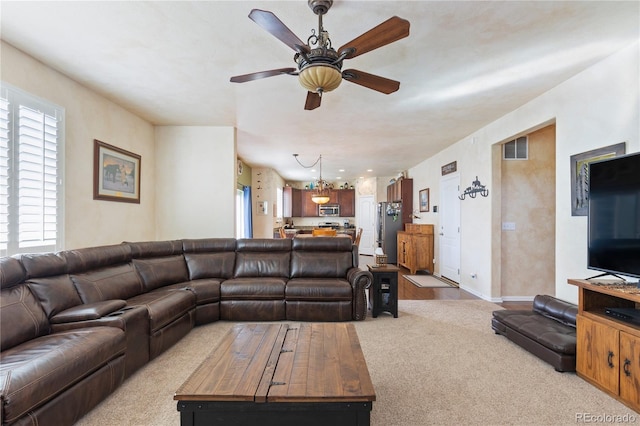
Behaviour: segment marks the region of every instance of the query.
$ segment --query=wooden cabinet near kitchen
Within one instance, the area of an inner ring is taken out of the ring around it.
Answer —
[[[576,328],[576,374],[640,413],[640,327],[630,322],[623,321],[605,314],[606,308],[636,308],[640,303],[640,298],[636,287],[611,280],[592,281],[569,279],[568,282],[579,287],[579,301]]]
[[[427,270],[433,275],[434,261],[434,236],[432,224],[405,224],[405,231],[399,231],[397,234],[397,261],[399,265],[409,269],[411,274],[415,274],[417,270]]]

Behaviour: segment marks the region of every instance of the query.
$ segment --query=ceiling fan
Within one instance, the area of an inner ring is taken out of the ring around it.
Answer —
[[[294,59],[298,68],[281,68],[231,77],[230,82],[241,83],[284,74],[298,76],[300,83],[308,92],[305,104],[305,110],[312,110],[320,107],[322,94],[338,87],[342,79],[388,95],[398,90],[400,82],[353,69],[342,70],[343,60],[350,59],[409,36],[410,23],[406,20],[395,16],[373,28],[336,50],[332,47],[328,32],[323,27],[322,18],[333,4],[333,0],[308,0],[308,5],[318,17],[318,32],[313,31],[306,44],[301,40],[271,12],[253,8],[248,17],[295,51]]]

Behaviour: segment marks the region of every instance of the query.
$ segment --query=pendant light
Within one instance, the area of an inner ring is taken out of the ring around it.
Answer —
[[[319,163],[319,177],[316,183],[315,187],[314,192],[311,197],[312,201],[317,204],[325,204],[330,201],[329,190],[329,186],[327,182],[322,178],[322,155],[310,166],[306,166],[301,163],[298,159],[298,154],[293,154],[296,160],[301,166],[306,168],[310,168],[314,166]]]

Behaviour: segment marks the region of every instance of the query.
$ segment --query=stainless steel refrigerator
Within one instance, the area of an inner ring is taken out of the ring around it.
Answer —
[[[387,262],[391,264],[397,264],[397,232],[403,230],[402,219],[402,203],[380,202],[377,207],[377,214],[376,227],[377,233],[376,240],[377,246],[382,248],[383,252],[387,255]]]

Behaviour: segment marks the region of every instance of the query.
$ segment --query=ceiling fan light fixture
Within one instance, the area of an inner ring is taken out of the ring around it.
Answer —
[[[322,63],[320,64],[312,64],[302,69],[299,73],[299,81],[302,86],[310,92],[319,93],[328,92],[337,88],[340,84],[342,80],[342,74],[339,68],[330,64]]]

